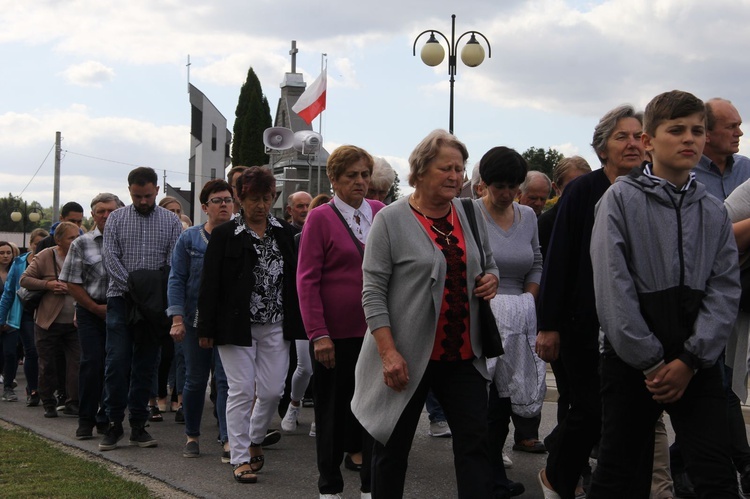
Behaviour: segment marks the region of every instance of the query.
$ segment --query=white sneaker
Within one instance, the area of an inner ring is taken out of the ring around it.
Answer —
[[[295,407],[290,403],[288,407],[287,411],[284,417],[281,422],[281,427],[283,431],[290,432],[296,430],[300,411],[300,406]]]
[[[452,435],[450,428],[446,421],[435,421],[430,423],[430,427],[428,432],[428,436],[445,438],[453,436]]]
[[[315,437],[316,435],[316,423],[312,421],[309,433],[310,438],[311,437]]]
[[[371,499],[371,497],[372,497],[370,492],[361,492],[361,499]]]
[[[320,494],[319,498],[322,499],[341,499],[342,497],[343,496],[339,493],[335,494]]]
[[[502,459],[505,470],[506,469],[512,468],[513,464],[512,460],[509,457],[505,452],[502,452]]]

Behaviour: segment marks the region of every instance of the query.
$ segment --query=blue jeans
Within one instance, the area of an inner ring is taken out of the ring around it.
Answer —
[[[16,376],[18,364],[17,357],[17,347],[19,336],[18,330],[12,328],[4,332],[0,333],[1,344],[3,360],[3,365],[4,389],[12,389],[12,384]]]
[[[97,423],[103,423],[107,421],[103,403],[100,407],[103,397],[106,333],[106,325],[105,321],[82,306],[76,306],[76,314],[78,325],[78,333],[81,351],[79,371],[79,424],[93,426]]]
[[[217,398],[216,407],[220,431],[220,437],[223,443],[227,441],[226,419],[226,404],[228,385],[218,351],[212,348],[204,349],[199,346],[195,328],[185,322],[185,337],[181,343],[184,354],[185,366],[185,382],[183,392],[183,407],[185,419],[185,434],[190,437],[200,437],[200,425],[206,397],[206,389],[212,362],[215,362],[215,376],[217,387]]]
[[[21,320],[21,327],[19,331],[24,353],[24,362],[23,367],[27,385],[26,391],[28,396],[32,392],[36,392],[38,388],[38,379],[39,375],[38,362],[38,357],[34,335],[34,322],[32,313],[24,311]]]
[[[136,343],[134,331],[128,324],[129,308],[124,297],[110,297],[107,303],[106,327],[107,331],[105,371],[105,404],[109,421],[121,423],[124,419],[125,408],[128,408],[131,422],[144,423],[149,416],[148,403],[155,366],[158,361],[159,343]]]
[[[427,394],[426,403],[425,403],[428,414],[430,423],[437,422],[442,422],[446,421],[446,417],[440,404],[434,394],[431,388]]]

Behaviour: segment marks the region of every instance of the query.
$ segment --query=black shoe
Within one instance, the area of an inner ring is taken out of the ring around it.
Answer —
[[[111,422],[102,440],[98,446],[101,451],[113,450],[117,447],[117,443],[122,439],[124,435],[124,431],[121,423]]]
[[[261,447],[267,447],[275,444],[279,442],[281,438],[281,432],[277,429],[269,429],[264,439],[261,444]]]
[[[182,405],[180,405],[175,414],[175,422],[179,424],[185,424],[184,412],[183,409]]]
[[[64,415],[74,416],[78,416],[79,414],[79,407],[77,403],[75,402],[70,402],[65,404],[63,411],[62,411]]]
[[[346,454],[344,461],[344,465],[346,469],[353,471],[358,472],[362,469],[362,463],[358,464],[354,462],[349,454]]]
[[[58,413],[56,407],[53,405],[45,405],[44,408],[45,409],[44,416],[46,418],[56,418],[58,417]]]
[[[750,495],[750,463],[744,469],[740,475],[740,484],[743,495]]]
[[[40,399],[39,395],[37,391],[33,391],[28,395],[26,403],[27,407],[37,407],[40,403]]]
[[[90,424],[80,423],[76,431],[75,437],[79,440],[87,440],[93,438],[93,428]]]
[[[514,497],[522,495],[525,491],[525,488],[523,484],[519,482],[510,481],[508,485],[508,489],[511,497]]]
[[[686,471],[682,471],[680,472],[673,472],[673,481],[675,496],[685,499],[689,499],[697,497],[692,483]]]
[[[196,441],[190,441],[186,443],[183,452],[183,457],[188,458],[196,458],[200,456],[199,443]]]
[[[146,448],[149,447],[153,447],[157,446],[157,442],[145,429],[146,425],[142,423],[131,423],[131,432],[129,441],[130,445]]]
[[[163,416],[160,410],[157,405],[153,406],[149,406],[149,421],[152,422],[162,422],[163,420]]]
[[[110,425],[109,423],[101,423],[97,422],[96,425],[96,430],[98,435],[105,435]]]
[[[65,394],[58,393],[56,397],[56,401],[57,405],[56,408],[59,412],[60,411],[64,410],[66,397]]]

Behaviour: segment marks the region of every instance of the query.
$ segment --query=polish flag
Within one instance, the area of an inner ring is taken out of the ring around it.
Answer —
[[[314,119],[326,108],[326,89],[327,85],[326,70],[324,69],[316,80],[306,89],[292,108],[306,123],[311,124]]]

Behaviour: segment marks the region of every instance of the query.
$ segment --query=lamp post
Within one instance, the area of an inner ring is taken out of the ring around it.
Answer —
[[[421,51],[421,59],[427,66],[437,66],[444,60],[445,51],[436,38],[436,34],[443,38],[448,45],[448,61],[450,80],[449,130],[453,135],[454,95],[454,85],[456,70],[456,59],[458,44],[463,37],[470,35],[471,37],[461,51],[461,59],[467,67],[476,67],[482,63],[485,55],[483,46],[476,39],[477,35],[484,39],[488,50],[488,58],[491,58],[491,47],[489,41],[482,33],[473,30],[465,32],[455,39],[455,14],[452,14],[451,35],[450,41],[441,31],[431,29],[425,30],[415,38],[413,46],[413,55],[416,56],[416,44],[420,37],[429,32],[430,36]]]
[[[10,215],[11,220],[14,222],[22,222],[23,240],[23,248],[26,249],[26,233],[27,235],[26,226],[27,220],[33,223],[38,223],[42,215],[39,208],[33,206],[30,211],[27,202],[23,200],[23,213],[16,209]]]

